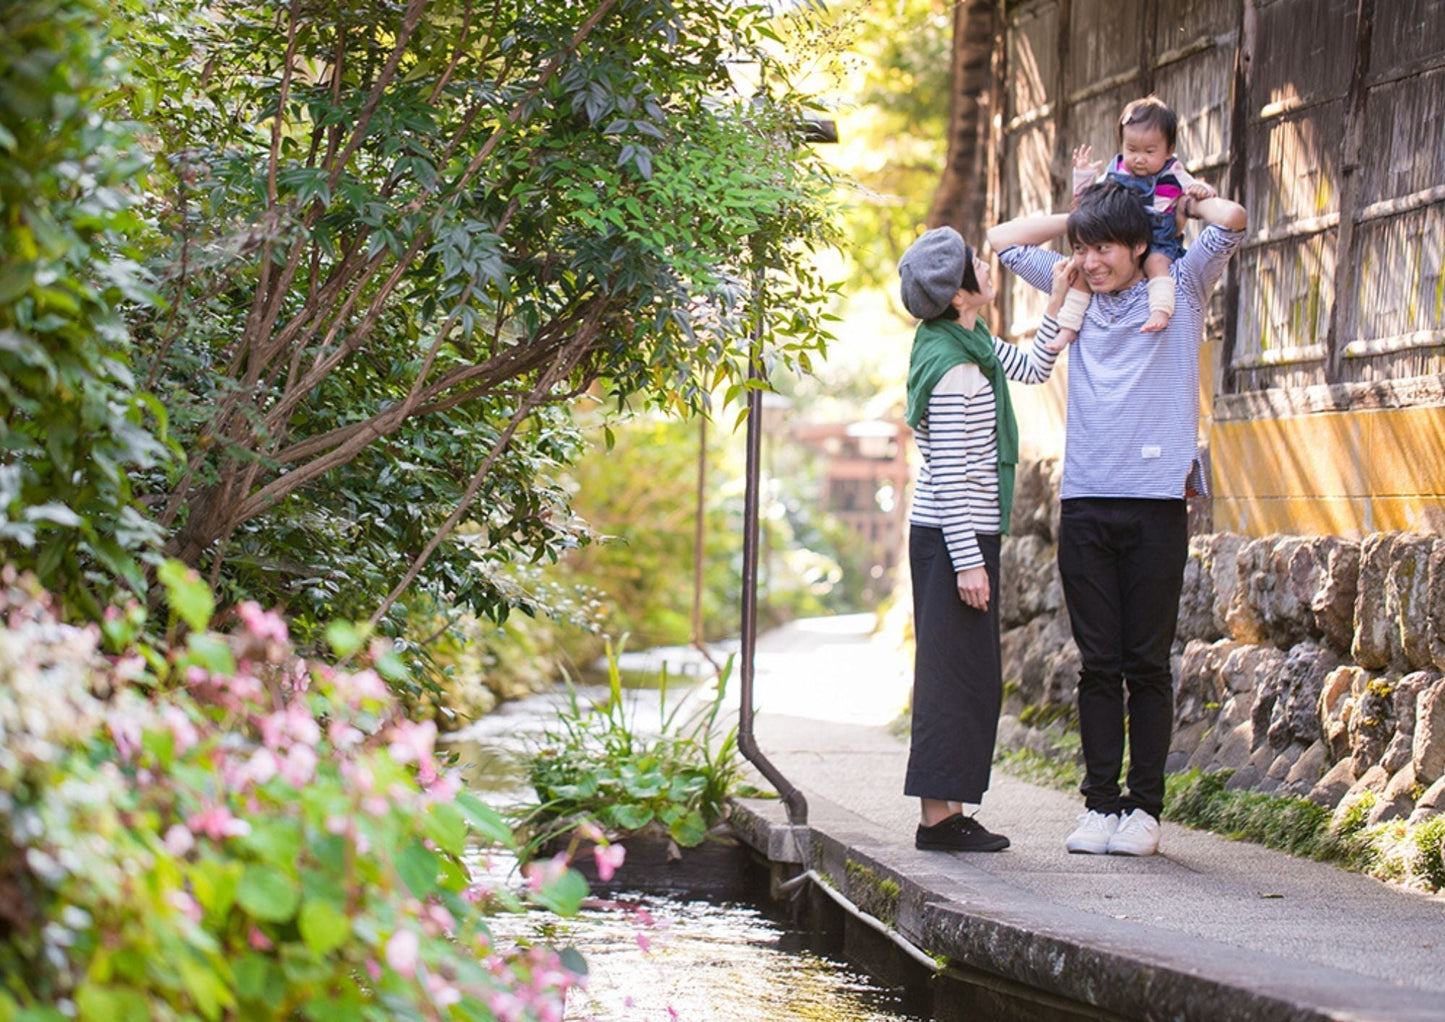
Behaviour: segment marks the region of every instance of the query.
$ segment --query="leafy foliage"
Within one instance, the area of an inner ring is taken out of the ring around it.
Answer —
[[[136,557],[160,539],[160,531],[135,503],[131,472],[167,463],[169,454],[156,435],[164,435],[165,412],[141,394],[132,373],[125,313],[153,305],[154,292],[138,264],[135,244],[146,234],[129,192],[148,161],[135,145],[134,126],[121,121],[113,92],[121,70],[96,31],[107,5],[85,0],[37,0],[0,3],[0,557],[61,591],[68,601],[97,615],[117,581],[139,593],[145,587]]]
[[[523,894],[473,880],[462,855],[471,842],[510,847],[514,838],[502,819],[439,767],[434,756],[435,727],[402,719],[382,678],[402,669],[387,643],[368,643],[349,625],[330,629],[335,642],[361,660],[348,670],[293,658],[284,621],[248,602],[228,633],[192,631],[184,645],[165,650],[136,643],[145,615],[138,607],[110,614],[101,628],[59,625],[46,595],[30,589],[7,568],[0,599],[0,823],[0,1018],[61,1019],[58,1005],[72,1003],[79,1018],[108,1020],[241,1017],[259,1019],[554,1019],[585,966],[575,951],[495,947],[486,924],[487,913],[521,907],[524,898],[558,912],[576,912],[587,886],[562,860],[547,864]],[[195,576],[179,573],[171,589],[174,612],[199,615]]]
[[[709,0],[602,0],[588,7],[420,0],[402,4],[163,0],[136,12],[127,44],[146,86],[131,93],[159,143],[149,206],[170,245],[152,258],[169,310],[136,322],[146,364],[188,458],[184,471],[145,478],[174,556],[211,572],[229,601],[245,594],[288,607],[302,631],[333,615],[387,617],[390,629],[451,604],[501,620],[510,606],[496,573],[505,562],[550,560],[589,538],[553,481],[581,449],[565,405],[589,388],[621,407],[634,398],[674,413],[704,408],[715,386],[741,387],[750,340],[760,329],[782,362],[801,364],[824,344],[822,309],[830,290],[810,265],[808,252],[828,239],[827,178],[799,144],[800,97],[781,89],[747,98],[733,88],[729,60],[763,60],[769,20],[761,9]],[[762,301],[760,289],[789,296],[786,304]]]
[[[663,831],[680,846],[691,847],[703,842],[709,828],[726,817],[727,799],[734,794],[742,774],[735,728],[719,734],[719,713],[722,708],[730,666],[721,673],[709,702],[693,708],[685,698],[669,711],[666,700],[668,680],[664,673],[657,732],[640,729],[630,713],[617,663],[609,648],[609,698],[601,705],[584,705],[575,688],[569,686],[569,704],[560,711],[556,728],[549,728],[525,758],[525,769],[540,803],[523,808],[519,829],[531,850],[583,828],[597,828],[610,837],[645,831]]]

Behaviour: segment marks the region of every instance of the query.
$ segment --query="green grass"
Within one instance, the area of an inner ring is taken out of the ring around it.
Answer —
[[[1445,890],[1445,816],[1439,816],[1412,827],[1400,820],[1365,826],[1376,796],[1366,791],[1332,811],[1300,797],[1285,797],[1248,790],[1227,790],[1226,785],[1233,772],[1225,770],[1208,773],[1193,770],[1167,776],[1165,819],[1194,828],[1261,845],[1432,892]],[[1078,735],[1070,731],[1056,736],[1050,756],[1024,749],[998,753],[994,763],[1007,774],[1028,782],[1064,791],[1076,791],[1082,776],[1077,757]]]

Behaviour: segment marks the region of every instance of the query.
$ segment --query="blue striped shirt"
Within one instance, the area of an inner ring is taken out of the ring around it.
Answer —
[[[922,459],[909,518],[910,524],[941,528],[955,572],[984,565],[976,535],[1000,532],[996,399],[992,388],[977,365],[965,362],[947,371],[931,392],[927,412],[913,433]],[[1030,384],[1044,383],[1051,374],[1058,355],[1046,347],[1059,333],[1056,321],[1046,316],[1029,351],[994,337],[993,346],[1008,379]]]
[[[1176,310],[1166,330],[1149,334],[1139,330],[1149,315],[1146,281],[1142,280],[1121,292],[1094,294],[1070,357],[1062,498],[1097,497],[1183,499],[1187,477],[1195,472],[1196,486],[1206,482],[1198,471],[1199,353],[1208,298],[1245,233],[1208,224],[1185,255],[1170,266],[1176,285]],[[1062,256],[1050,250],[1020,244],[999,252],[1000,261],[1032,286],[1048,292],[1052,284],[1052,267]]]

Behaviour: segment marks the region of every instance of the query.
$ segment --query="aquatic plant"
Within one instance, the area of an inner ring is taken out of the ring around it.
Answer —
[[[680,847],[698,846],[713,826],[726,817],[728,800],[739,788],[742,770],[734,726],[724,730],[720,717],[733,661],[726,662],[705,702],[693,698],[699,689],[689,691],[669,709],[669,678],[665,669],[660,677],[658,723],[655,731],[638,727],[635,702],[623,690],[617,651],[608,643],[608,698],[596,704],[586,701],[569,679],[566,702],[560,707],[555,724],[545,729],[523,756],[524,770],[539,802],[520,807],[516,826],[526,855],[549,843],[567,840],[580,827],[598,827],[609,838],[642,833],[663,833]]]

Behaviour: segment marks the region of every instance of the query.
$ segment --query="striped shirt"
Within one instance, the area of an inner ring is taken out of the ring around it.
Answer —
[[[999,532],[997,413],[994,391],[977,365],[965,362],[948,370],[931,392],[927,412],[913,433],[922,459],[909,518],[910,524],[941,528],[955,572],[984,565],[975,535]],[[993,346],[1008,379],[1029,384],[1043,383],[1050,377],[1058,355],[1045,346],[1057,338],[1058,326],[1054,318],[1045,316],[1029,351],[994,337]]]
[[[1192,477],[1198,489],[1205,482],[1198,463],[1199,352],[1208,297],[1245,233],[1208,224],[1182,259],[1170,266],[1176,285],[1176,310],[1166,330],[1149,334],[1139,330],[1150,313],[1145,279],[1120,292],[1094,294],[1070,358],[1065,450],[1061,498],[1098,497],[1183,499],[1186,479]],[[1052,284],[1052,267],[1063,256],[1045,249],[1022,245],[1009,247],[998,254],[1002,263],[1034,287],[1048,292]]]

